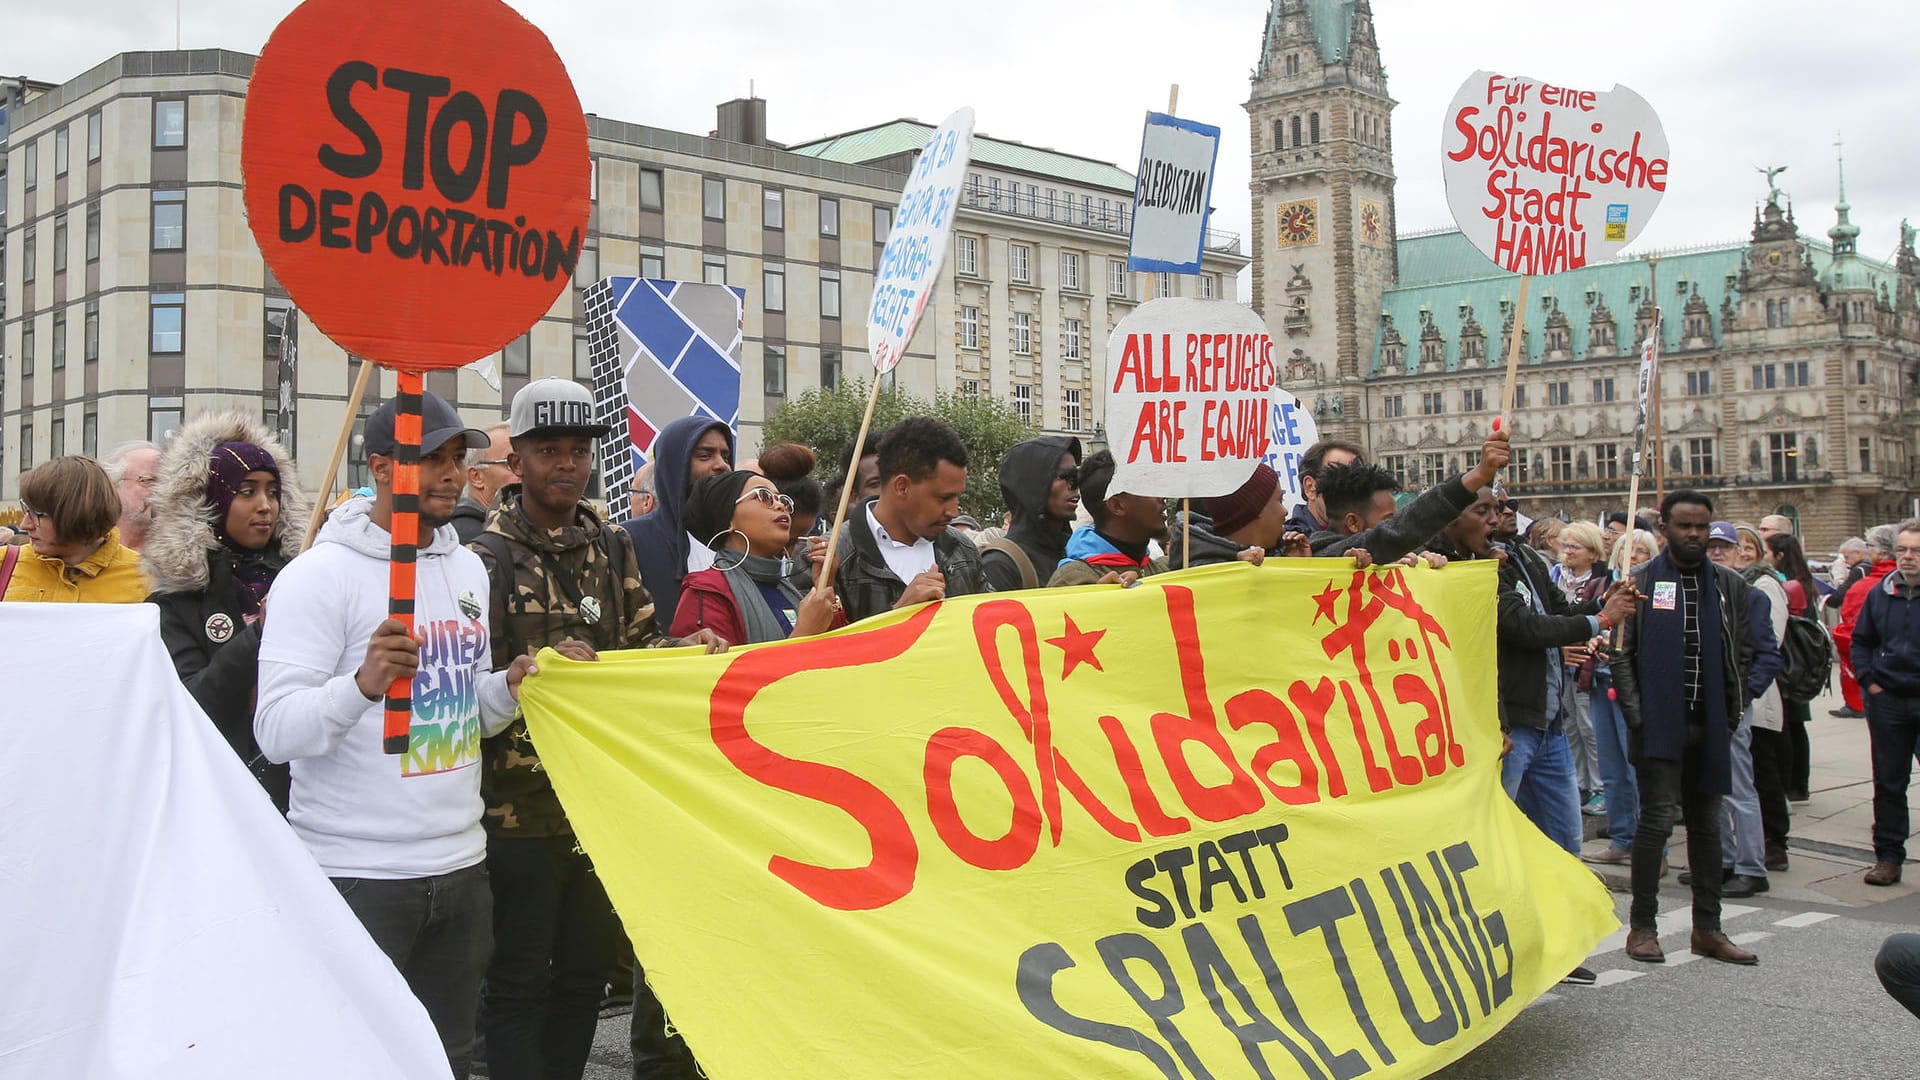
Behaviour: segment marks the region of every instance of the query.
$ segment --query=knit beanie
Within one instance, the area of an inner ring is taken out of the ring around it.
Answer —
[[[720,474],[703,476],[693,486],[682,509],[682,522],[684,529],[701,543],[710,547],[730,529],[733,515],[737,502],[749,481],[761,477],[756,471],[742,469]]]
[[[216,536],[224,545],[231,542],[225,530],[227,516],[233,500],[237,497],[247,475],[254,472],[267,472],[280,480],[279,467],[272,454],[257,445],[242,441],[232,441],[217,445],[210,456],[209,477],[206,494],[215,511],[214,530]]]
[[[1214,497],[1208,500],[1208,512],[1212,519],[1215,533],[1223,536],[1236,531],[1254,521],[1262,511],[1277,487],[1277,472],[1264,462],[1256,464],[1254,473],[1231,495]]]

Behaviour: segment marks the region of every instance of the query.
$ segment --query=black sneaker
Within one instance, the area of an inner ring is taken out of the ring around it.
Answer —
[[[1582,985],[1594,985],[1597,981],[1597,976],[1595,972],[1584,966],[1576,966],[1570,973],[1561,980],[1563,984]]]

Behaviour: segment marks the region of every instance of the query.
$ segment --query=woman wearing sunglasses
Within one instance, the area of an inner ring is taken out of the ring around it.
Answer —
[[[804,594],[781,574],[782,557],[792,537],[793,501],[764,476],[747,469],[703,477],[692,487],[683,512],[684,523],[693,536],[705,538],[716,554],[714,567],[686,575],[671,634],[684,637],[702,628],[711,629],[729,642],[752,644],[818,634],[847,623],[831,587],[816,587]]]
[[[0,598],[12,602],[140,603],[148,591],[138,554],[121,544],[116,526],[121,513],[119,495],[101,466],[86,456],[63,456],[44,463],[21,477],[22,528],[31,539],[31,546],[0,548]]]

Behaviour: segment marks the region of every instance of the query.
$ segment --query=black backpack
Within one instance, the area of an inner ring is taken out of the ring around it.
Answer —
[[[1836,650],[1829,632],[1817,618],[1801,615],[1788,618],[1780,646],[1785,668],[1776,680],[1785,701],[1795,703],[1811,703],[1828,687]]]

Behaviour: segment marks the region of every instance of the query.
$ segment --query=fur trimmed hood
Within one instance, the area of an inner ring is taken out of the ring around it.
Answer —
[[[259,446],[273,456],[281,475],[281,514],[274,531],[274,542],[288,560],[299,554],[312,506],[288,453],[257,419],[237,409],[197,416],[178,429],[168,441],[158,466],[158,481],[149,503],[153,518],[142,553],[144,569],[154,593],[201,592],[209,585],[208,552],[220,548],[213,533],[214,509],[207,497],[212,450],[223,442],[246,441]]]

